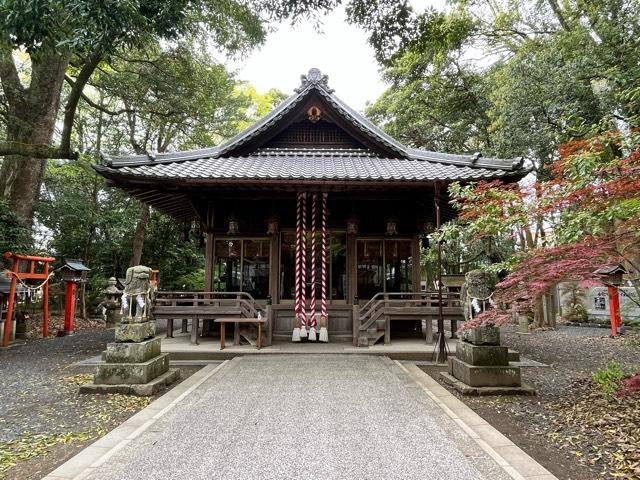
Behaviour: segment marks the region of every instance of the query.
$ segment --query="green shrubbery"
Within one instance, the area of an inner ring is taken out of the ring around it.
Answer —
[[[614,361],[610,361],[605,368],[600,369],[593,375],[593,379],[600,387],[604,398],[608,400],[612,400],[615,394],[621,390],[622,386],[622,381],[624,377],[624,373],[619,363]]]

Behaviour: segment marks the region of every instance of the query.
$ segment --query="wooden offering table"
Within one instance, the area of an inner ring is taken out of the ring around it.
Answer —
[[[253,318],[223,317],[215,319],[214,322],[220,324],[220,350],[223,350],[225,347],[225,326],[227,323],[242,324],[242,323],[249,324],[254,324],[258,326],[258,333],[256,342],[256,346],[258,350],[261,348],[262,338],[262,326],[268,322],[265,318],[257,319],[259,318]]]

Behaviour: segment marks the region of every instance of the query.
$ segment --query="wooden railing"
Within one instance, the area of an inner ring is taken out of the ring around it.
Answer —
[[[371,337],[373,333],[367,333],[370,329],[380,332],[384,331],[386,344],[389,340],[390,321],[395,320],[431,320],[438,317],[440,309],[440,302],[438,292],[434,291],[426,292],[394,292],[386,293],[382,292],[377,294],[358,310],[359,318],[354,327],[354,345],[356,334],[359,338],[363,335]],[[458,320],[463,320],[463,310],[460,293],[456,292],[442,292],[442,309],[443,317],[452,322],[452,330]],[[379,337],[382,333],[376,333],[374,339]]]
[[[259,312],[263,313],[253,297],[248,292],[211,292],[189,291],[161,291],[156,294],[154,301],[154,314],[166,315],[171,314],[175,314],[179,317],[180,314],[192,315],[204,315],[212,313],[216,313],[221,310],[236,310],[246,318],[255,318]]]
[[[191,319],[191,340],[192,344],[198,344],[199,326],[201,321],[212,320],[225,317],[256,318],[260,312],[264,317],[266,313],[259,307],[255,300],[248,292],[212,292],[190,291],[159,291],[155,296],[152,311],[156,319],[167,319],[167,337],[173,336],[173,321],[181,318],[183,322],[183,332],[187,331],[187,321]],[[234,333],[234,342],[239,342],[239,329],[237,324]]]

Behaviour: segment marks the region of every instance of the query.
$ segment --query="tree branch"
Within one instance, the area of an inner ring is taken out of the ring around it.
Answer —
[[[11,104],[15,102],[16,96],[24,91],[24,89],[20,81],[19,77],[12,55],[11,51],[4,49],[0,49],[0,79],[7,101]]]
[[[571,27],[565,18],[563,13],[559,5],[557,0],[548,0],[548,2],[555,15],[563,29],[568,32],[572,31]]]
[[[65,159],[78,159],[78,152],[71,152],[67,149],[43,144],[35,144],[12,141],[6,141],[4,142],[0,142],[0,156],[17,155],[29,158],[50,159],[50,158]]]
[[[97,103],[92,100],[82,91],[81,97],[89,106],[106,114],[112,116],[117,116],[125,113],[132,112],[132,110],[127,108],[116,110],[111,110]],[[76,83],[67,75],[65,75],[65,80],[72,88]]]
[[[70,150],[72,128],[78,103],[82,95],[83,90],[91,76],[101,60],[103,56],[102,50],[98,50],[91,55],[80,71],[73,85],[65,106],[65,112],[62,132],[61,137],[60,148],[64,150]]]

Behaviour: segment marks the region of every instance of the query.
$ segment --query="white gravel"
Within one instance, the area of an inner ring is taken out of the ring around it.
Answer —
[[[412,479],[501,480],[510,477],[443,413],[396,364],[383,357],[351,355],[270,355],[266,356],[249,356],[232,362],[208,380],[182,402],[88,477],[92,479],[128,480],[181,479]]]

